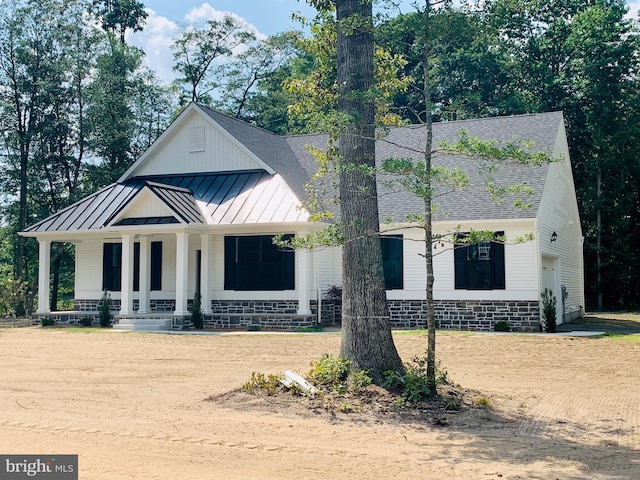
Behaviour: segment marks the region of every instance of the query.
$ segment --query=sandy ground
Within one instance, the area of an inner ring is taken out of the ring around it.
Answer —
[[[0,453],[39,454],[78,454],[81,480],[144,479],[493,479],[639,479],[640,475],[640,345],[637,337],[599,338],[439,333],[439,358],[454,382],[487,395],[493,406],[490,410],[449,414],[450,424],[444,427],[412,423],[358,421],[357,414],[347,420],[298,415],[285,411],[265,411],[204,400],[209,396],[230,391],[247,381],[253,371],[277,373],[287,369],[308,372],[310,362],[325,352],[338,353],[339,335],[177,335],[29,328],[0,328]],[[426,340],[424,334],[396,334],[396,344],[404,359],[423,353]]]

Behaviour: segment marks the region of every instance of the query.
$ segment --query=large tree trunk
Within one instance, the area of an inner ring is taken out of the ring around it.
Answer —
[[[340,193],[342,216],[346,239],[343,250],[343,313],[341,354],[350,360],[353,369],[367,369],[376,381],[380,381],[385,370],[405,371],[392,339],[387,306],[379,234],[379,222],[375,173],[375,129],[374,124],[375,106],[372,98],[367,98],[374,83],[373,57],[374,49],[371,3],[363,0],[336,0],[336,10],[338,23],[337,56],[337,79],[339,87],[338,109],[351,118],[341,132],[339,139],[340,154],[345,165],[340,174]]]

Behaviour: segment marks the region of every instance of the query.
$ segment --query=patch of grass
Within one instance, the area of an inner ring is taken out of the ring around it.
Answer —
[[[323,327],[320,323],[316,325],[307,327],[302,327],[297,329],[297,332],[306,333],[312,333],[321,332],[323,331]]]
[[[473,404],[475,407],[482,408],[491,408],[492,406],[490,399],[484,396],[482,396],[473,400]]]
[[[606,332],[605,334],[590,338],[608,338],[612,340],[619,341],[623,341],[633,343],[640,343],[640,334],[628,334],[613,332]]]

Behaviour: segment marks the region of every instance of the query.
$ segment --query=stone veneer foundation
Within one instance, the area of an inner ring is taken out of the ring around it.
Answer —
[[[467,330],[478,331],[493,331],[496,322],[507,322],[512,331],[529,332],[540,332],[540,310],[538,301],[475,301],[435,300],[434,305],[436,321],[441,329]],[[388,301],[392,328],[426,328],[426,301],[394,301]]]
[[[435,305],[435,316],[440,329],[492,331],[497,322],[507,322],[512,331],[531,332],[540,332],[540,309],[538,301],[474,301],[436,300]],[[317,325],[317,301],[311,301],[311,314],[297,314],[298,301],[231,301],[213,300],[211,303],[212,313],[205,315],[204,322],[206,328],[246,328],[250,326],[258,326],[265,329],[278,329],[293,330]],[[392,328],[426,328],[426,302],[422,300],[389,300],[388,304]],[[98,323],[98,300],[74,300],[74,312],[53,312],[47,315],[33,314],[34,324],[46,317],[53,318],[59,323],[78,324],[82,318],[92,317],[93,323]],[[340,326],[341,307],[340,302],[322,301],[322,326]],[[150,300],[151,312],[172,312],[175,308],[175,300]],[[180,321],[173,321],[173,329],[187,329],[191,327],[190,319],[185,318]],[[120,300],[111,300],[111,310],[115,315],[120,309]],[[133,306],[136,311],[138,303],[136,299]]]

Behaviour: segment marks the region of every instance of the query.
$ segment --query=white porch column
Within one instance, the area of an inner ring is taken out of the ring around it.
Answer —
[[[297,249],[295,252],[295,264],[298,294],[298,314],[311,314],[309,293],[310,283],[311,253],[305,249]]]
[[[176,315],[187,315],[189,314],[187,306],[188,298],[187,299],[188,277],[188,244],[189,234],[185,232],[179,232],[175,234],[177,238],[176,255],[176,307],[174,313]]]
[[[46,314],[50,313],[49,303],[50,289],[50,253],[51,241],[48,240],[38,239],[39,245],[39,262],[38,285],[38,308],[37,313],[42,314]]]
[[[211,303],[210,280],[209,275],[210,267],[209,269],[211,250],[211,237],[207,234],[200,234],[201,244],[201,277],[200,282],[201,292],[201,303],[202,309],[205,314],[211,314]]]
[[[121,308],[119,313],[122,315],[126,315],[132,313],[133,272],[134,256],[134,239],[132,234],[122,234],[122,254],[121,277]]]
[[[150,261],[149,238],[145,236],[140,236],[139,240],[140,250],[140,263],[139,268],[140,272],[139,285],[139,306],[138,313],[143,314],[149,313],[150,309],[149,298],[150,300]]]

